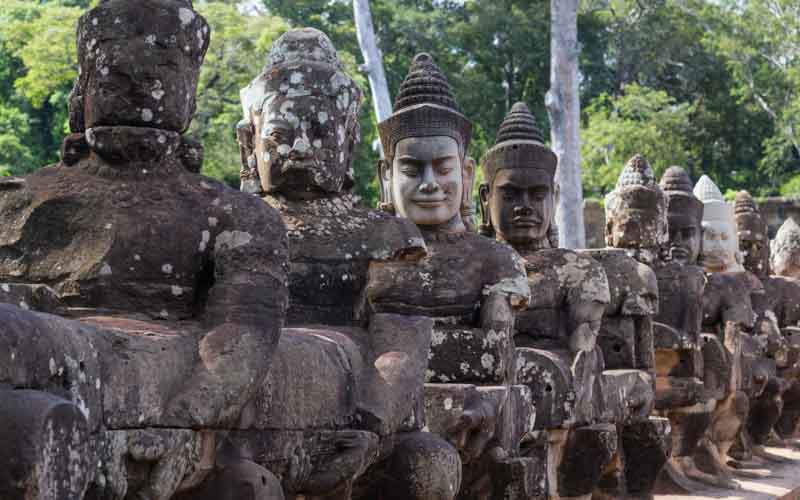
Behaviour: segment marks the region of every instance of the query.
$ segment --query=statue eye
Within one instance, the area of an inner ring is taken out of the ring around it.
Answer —
[[[416,165],[405,163],[399,168],[400,172],[408,177],[418,177],[420,173],[420,169]]]

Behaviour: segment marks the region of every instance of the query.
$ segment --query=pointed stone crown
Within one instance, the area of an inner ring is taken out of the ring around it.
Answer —
[[[459,108],[448,81],[434,61],[431,55],[427,53],[419,53],[413,60],[408,74],[402,83],[394,104],[394,111],[397,112],[403,109],[419,104],[437,104],[455,111],[460,112]]]
[[[471,137],[472,124],[461,112],[455,99],[448,80],[435,63],[431,55],[426,53],[416,55],[401,86],[394,105],[394,112],[390,117],[379,124],[379,131],[386,158],[390,160],[394,157],[395,145],[402,139],[412,137],[450,136],[459,144],[462,157],[465,153]]]
[[[746,191],[740,191],[736,193],[734,209],[736,215],[748,213],[758,214],[759,211],[758,207],[750,193]]]
[[[530,111],[527,105],[522,102],[516,102],[501,124],[496,139],[496,143],[514,140],[524,140],[544,143],[543,135],[537,125],[535,118]]]
[[[287,64],[305,64],[314,63],[324,66],[330,66],[332,70],[345,71],[334,46],[326,34],[314,28],[301,28],[287,31],[274,42],[267,57],[265,72]]]
[[[519,102],[514,104],[499,128],[496,144],[486,152],[481,161],[481,167],[484,171],[485,179],[490,183],[499,170],[504,169],[527,168],[544,170],[552,182],[557,164],[557,158],[554,152],[543,144],[543,136],[537,125],[534,117],[525,103]]]
[[[688,193],[693,193],[693,185],[687,172],[681,166],[670,166],[665,172],[660,182],[661,188],[665,191],[680,191]]]
[[[694,195],[692,182],[688,174],[682,167],[676,166],[671,166],[665,172],[660,182],[660,186],[664,192],[667,198],[667,212],[671,215],[681,215],[690,217],[699,227],[702,221],[704,206],[703,202]]]
[[[776,234],[775,238],[772,243],[772,255],[785,251],[800,252],[800,226],[793,218],[789,217],[781,226]]]
[[[693,190],[694,195],[703,202],[704,206],[703,220],[716,220],[728,222],[733,224],[734,213],[731,206],[725,200],[721,192],[717,186],[707,175],[703,175],[698,181]]]
[[[657,186],[654,172],[648,161],[640,154],[636,154],[626,164],[621,172],[616,185],[617,189],[628,186],[641,186],[650,187]]]
[[[716,184],[706,175],[702,175],[695,186],[693,190],[694,195],[703,202],[719,201],[724,202],[724,197]]]

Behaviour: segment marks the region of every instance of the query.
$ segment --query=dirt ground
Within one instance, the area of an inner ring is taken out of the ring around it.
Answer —
[[[768,466],[772,477],[757,480],[749,479],[736,479],[741,486],[741,490],[717,490],[709,488],[700,495],[685,496],[673,495],[656,495],[655,500],[676,500],[681,499],[704,500],[765,500],[769,499],[792,500],[800,500],[800,451],[778,448],[767,448],[770,452],[794,460],[794,463],[773,465]]]

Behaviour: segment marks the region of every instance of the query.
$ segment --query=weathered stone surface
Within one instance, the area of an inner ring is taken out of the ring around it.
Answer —
[[[387,280],[385,292],[371,294],[374,267],[400,262],[413,267],[426,253],[426,245],[413,222],[361,207],[350,192],[353,185],[352,153],[359,138],[358,112],[363,97],[355,82],[347,75],[328,37],[313,28],[288,31],[272,45],[264,71],[241,93],[244,117],[237,130],[241,150],[243,190],[263,195],[264,202],[279,210],[288,230],[291,262],[289,280],[292,303],[284,336],[286,349],[248,413],[252,416],[236,439],[236,447],[259,450],[251,459],[281,477],[287,493],[326,497],[371,498],[408,494],[407,498],[453,498],[460,482],[460,461],[453,447],[437,436],[416,432],[424,425],[423,387],[433,324],[426,313],[376,308],[382,294],[408,293]],[[377,490],[389,472],[402,484],[391,491]],[[442,487],[452,488],[444,495]]]
[[[82,499],[93,472],[94,454],[89,442],[90,429],[83,409],[68,400],[40,391],[2,389],[0,393],[0,417],[4,424],[0,430],[0,444],[4,450],[0,454],[0,497],[11,500],[34,498],[44,500]]]
[[[463,398],[464,412],[445,433],[459,450],[464,467],[464,478],[458,498],[488,498],[492,493],[491,467],[502,455],[513,459],[518,453],[518,442],[491,447],[491,440],[497,432],[498,418],[517,422],[508,428],[521,429],[526,425],[521,422],[532,410],[514,409],[513,413],[505,413],[501,400],[524,406],[531,403],[524,398],[508,398],[507,388],[493,388],[498,385],[509,386],[517,380],[512,338],[515,313],[527,305],[530,293],[522,261],[510,247],[467,231],[472,205],[470,198],[475,164],[466,159],[472,125],[460,112],[446,79],[428,53],[416,56],[398,94],[393,115],[378,125],[387,160],[380,163],[381,207],[415,223],[421,229],[429,254],[417,263],[383,262],[371,266],[366,298],[376,312],[415,314],[433,317],[436,321],[428,364],[428,381],[482,385],[473,396]],[[499,431],[503,439],[516,438],[517,431]],[[445,404],[434,399],[432,408]]]
[[[187,0],[148,0],[141,2],[108,0],[86,13],[78,24],[78,56],[81,72],[70,99],[71,135],[65,139],[63,161],[22,178],[3,181],[0,196],[0,297],[20,307],[0,305],[0,380],[9,386],[67,400],[86,421],[69,427],[68,417],[47,429],[34,429],[43,421],[32,418],[30,432],[7,444],[35,450],[41,444],[56,445],[63,431],[70,430],[82,449],[67,441],[48,452],[47,464],[34,473],[41,489],[62,498],[80,498],[83,481],[90,480],[88,499],[170,498],[183,487],[197,486],[214,467],[214,445],[204,438],[209,429],[230,428],[269,370],[287,306],[287,245],[284,226],[278,214],[258,200],[196,174],[202,160],[202,146],[181,136],[194,113],[194,92],[209,38],[208,25]],[[15,418],[23,417],[26,403],[4,405]],[[24,463],[14,474],[29,475],[36,459]],[[64,481],[63,464],[70,464],[74,485]],[[55,312],[65,317],[29,312],[24,308]],[[43,410],[40,418],[47,420],[50,410]]]

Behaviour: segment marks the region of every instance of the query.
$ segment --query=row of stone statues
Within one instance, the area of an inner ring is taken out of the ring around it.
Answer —
[[[765,225],[751,196],[741,192],[732,208],[705,175],[693,186],[685,170],[672,166],[659,181],[643,156],[631,158],[606,201],[608,249],[575,251],[558,248],[553,213],[557,161],[524,103],[514,104],[484,158],[477,229],[472,191],[477,163],[466,157],[472,125],[461,112],[447,80],[428,53],[416,56],[398,93],[392,116],[378,125],[385,158],[377,170],[382,193],[379,211],[363,207],[353,193],[353,153],[359,140],[360,89],[345,71],[328,37],[313,29],[290,30],[273,44],[263,71],[241,93],[244,118],[237,127],[242,166],[242,192],[200,175],[203,147],[184,136],[194,112],[198,74],[212,34],[189,0],[105,0],[81,18],[78,30],[79,77],[70,100],[70,128],[59,163],[22,178],[0,180],[0,456],[0,498],[55,500],[258,500],[301,499],[435,500],[652,498],[654,491],[692,493],[705,485],[736,487],[735,476],[757,477],[763,461],[780,460],[763,449],[770,440],[790,444],[800,417],[800,228],[790,219],[769,248]]]

